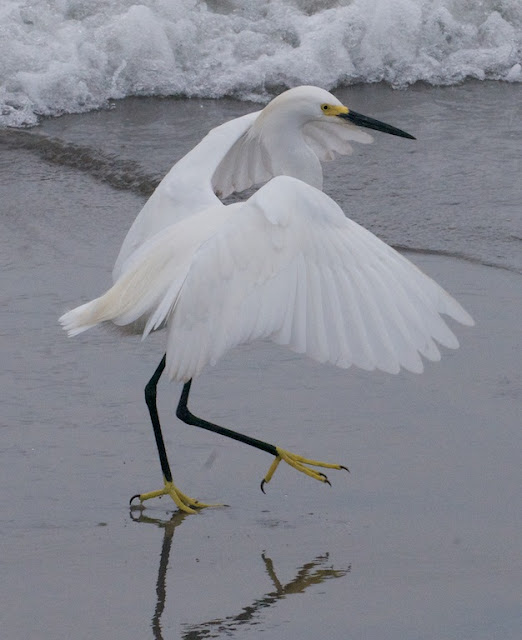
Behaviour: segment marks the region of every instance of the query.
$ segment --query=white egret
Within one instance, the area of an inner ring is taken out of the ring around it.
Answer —
[[[59,320],[71,336],[103,322],[130,326],[147,336],[152,330],[167,328],[167,350],[145,390],[164,478],[163,489],[134,496],[142,501],[169,494],[180,509],[189,513],[205,505],[185,495],[174,485],[161,431],[156,404],[156,386],[165,368],[170,379],[184,383],[176,415],[183,421],[235,439],[274,455],[274,460],[261,485],[269,481],[281,460],[317,480],[328,482],[327,476],[313,467],[339,469],[346,467],[300,457],[279,447],[224,428],[192,415],[187,406],[192,379],[237,345],[265,337],[324,363],[397,373],[401,367],[416,373],[423,371],[422,357],[433,361],[441,359],[436,342],[451,349],[458,346],[457,339],[439,315],[445,314],[465,325],[473,325],[473,319],[449,294],[400,254],[346,216],[336,203],[322,192],[322,162],[351,151],[350,142],[370,143],[372,139],[361,126],[407,138],[414,137],[399,129],[351,111],[328,92],[316,87],[299,87],[283,93],[261,110],[218,126],[172,168],[141,211],[124,241],[113,272],[114,284],[104,295],[63,315]],[[246,201],[226,206],[217,198],[266,182]]]

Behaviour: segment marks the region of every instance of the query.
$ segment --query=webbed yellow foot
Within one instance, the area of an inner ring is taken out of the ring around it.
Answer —
[[[164,488],[156,491],[134,495],[130,500],[130,505],[136,498],[140,500],[140,505],[142,505],[144,501],[165,495],[170,496],[181,512],[189,513],[196,513],[198,509],[209,507],[219,507],[225,505],[217,504],[208,504],[200,502],[188,496],[182,492],[170,481],[164,480]]]
[[[331,484],[325,474],[310,467],[318,467],[339,470],[345,470],[349,472],[348,468],[342,465],[324,462],[308,459],[296,454],[294,454],[279,447],[276,447],[277,454],[268,471],[261,483],[261,489],[264,494],[264,485],[270,481],[281,461],[285,462],[295,469],[323,483]]]

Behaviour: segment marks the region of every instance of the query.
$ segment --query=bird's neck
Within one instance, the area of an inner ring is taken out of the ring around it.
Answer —
[[[303,132],[304,123],[296,119],[280,118],[279,114],[268,112],[266,115],[263,111],[252,126],[251,133],[263,150],[264,154],[271,166],[270,168],[273,175],[285,175],[299,179],[317,188],[322,189],[323,175],[321,164],[316,154],[306,142]]]

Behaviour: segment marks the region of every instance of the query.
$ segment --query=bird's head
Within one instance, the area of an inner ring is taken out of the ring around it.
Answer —
[[[212,178],[213,191],[223,197],[263,183],[275,176],[284,175],[297,178],[322,190],[323,180],[322,162],[332,161],[339,155],[352,154],[351,143],[370,144],[374,139],[365,129],[371,129],[410,139],[415,137],[400,129],[353,111],[344,105],[333,95],[322,88],[311,86],[301,86],[287,90],[276,97],[261,111],[256,114],[252,123],[232,144],[217,167]]]
[[[282,107],[287,107],[283,111],[295,118],[300,116],[303,123],[323,121],[335,122],[341,124],[376,130],[393,135],[410,139],[416,139],[412,135],[398,128],[352,110],[340,102],[337,98],[327,91],[318,87],[310,86],[301,86],[289,90],[281,94],[270,103],[267,110],[278,110]]]
[[[324,102],[320,106],[321,111],[324,116],[338,118],[346,122],[359,127],[372,129],[393,135],[410,139],[416,139],[412,135],[398,128],[375,119],[366,116],[352,110],[341,104],[332,104],[328,102]]]

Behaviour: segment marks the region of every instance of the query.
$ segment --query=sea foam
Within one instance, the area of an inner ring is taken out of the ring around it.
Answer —
[[[36,124],[39,116],[85,111],[109,105],[110,101],[131,95],[180,96],[215,98],[227,95],[263,102],[281,88],[303,84],[314,84],[328,88],[355,83],[384,81],[400,88],[419,81],[435,84],[455,84],[469,78],[522,82],[522,1],[513,0],[262,0],[143,0],[139,3],[126,0],[3,0],[0,9],[0,126],[26,126]]]

